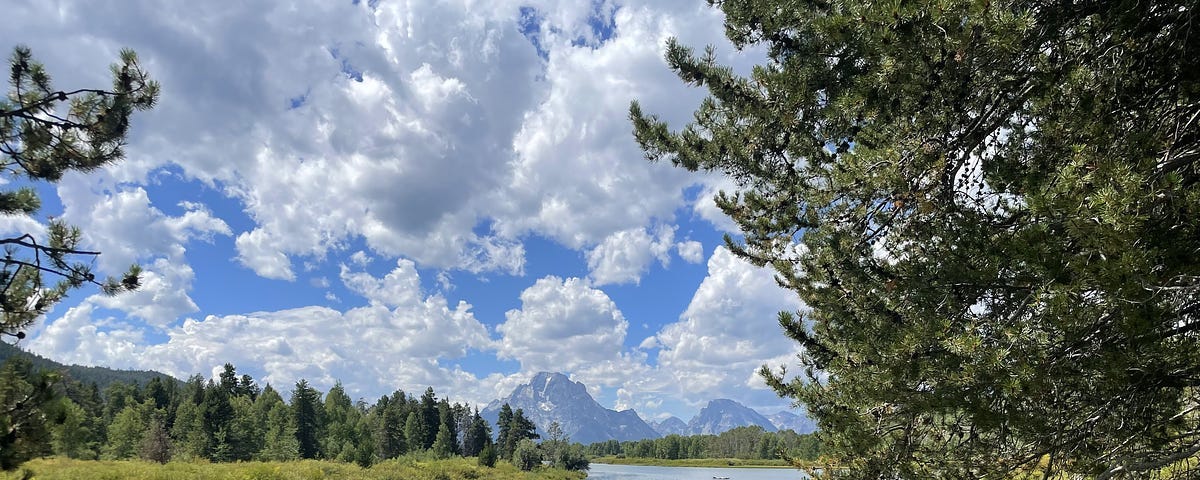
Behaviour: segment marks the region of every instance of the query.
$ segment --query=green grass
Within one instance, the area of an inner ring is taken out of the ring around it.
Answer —
[[[613,456],[605,456],[592,459],[592,463],[599,463],[621,465],[654,466],[683,467],[710,467],[733,468],[775,468],[792,467],[789,463],[781,459],[746,459],[726,458],[704,459],[680,459],[674,460],[650,458],[621,458]]]
[[[124,479],[147,480],[316,480],[320,479],[409,480],[583,480],[585,473],[551,469],[522,472],[510,464],[501,462],[494,468],[478,467],[474,459],[453,459],[429,461],[402,457],[384,462],[365,469],[352,464],[325,461],[214,463],[171,462],[164,465],[139,461],[87,461],[53,458],[34,460],[25,464],[16,472],[0,473],[0,480],[15,480],[23,478],[22,470],[33,472],[35,480],[113,480]]]

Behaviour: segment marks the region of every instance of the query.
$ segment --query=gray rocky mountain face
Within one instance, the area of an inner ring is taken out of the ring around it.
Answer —
[[[717,399],[709,402],[688,424],[688,434],[718,434],[737,427],[756,425],[761,426],[765,431],[772,432],[777,431],[776,426],[769,420],[758,412],[735,401],[727,399]]]
[[[620,441],[659,438],[659,434],[647,424],[632,410],[617,411],[605,408],[595,401],[582,383],[570,381],[564,374],[543,372],[535,375],[530,383],[518,386],[508,397],[491,402],[480,414],[493,425],[493,432],[498,434],[497,419],[502,405],[507,402],[513,410],[522,409],[525,416],[534,422],[538,429],[538,433],[544,435],[547,427],[556,420],[571,441],[586,444],[614,439]]]
[[[688,428],[687,424],[677,417],[672,416],[660,422],[650,422],[650,426],[661,435],[665,436],[673,434],[684,435],[688,435]]]
[[[766,417],[780,430],[790,429],[800,434],[813,433],[817,428],[815,422],[805,415],[800,415],[787,411],[781,411]]]

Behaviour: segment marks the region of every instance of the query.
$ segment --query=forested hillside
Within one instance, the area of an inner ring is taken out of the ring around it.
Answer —
[[[172,459],[203,459],[215,462],[258,460],[326,459],[368,465],[408,453],[423,452],[435,458],[480,457],[480,463],[491,466],[498,458],[513,459],[529,440],[538,437],[522,410],[507,410],[496,430],[500,440],[494,443],[492,426],[468,405],[438,398],[431,387],[418,397],[399,390],[372,403],[351,400],[339,382],[324,395],[302,379],[283,393],[268,385],[260,387],[250,375],[238,375],[234,366],[227,364],[218,378],[207,380],[195,375],[183,383],[158,373],[143,384],[113,380],[103,388],[54,373],[59,366],[50,361],[51,371],[35,368],[33,359],[18,354],[0,366],[0,406],[21,413],[15,425],[18,442],[0,444],[0,459],[7,470],[25,459],[54,454],[75,459],[141,459],[165,463]],[[545,451],[552,463],[587,466],[580,446],[544,444],[536,451],[526,452],[533,465],[539,465]],[[28,392],[60,392],[49,399],[28,399]],[[22,405],[42,405],[34,410]],[[33,388],[52,384],[55,388]]]
[[[121,370],[102,367],[96,367],[76,365],[66,365],[23,350],[19,347],[0,341],[0,363],[4,362],[9,358],[15,356],[22,356],[28,359],[35,369],[65,372],[67,377],[85,385],[94,383],[101,389],[117,382],[132,384],[145,385],[154,378],[159,378],[163,381],[173,381],[182,385],[181,381],[161,372],[141,370]]]

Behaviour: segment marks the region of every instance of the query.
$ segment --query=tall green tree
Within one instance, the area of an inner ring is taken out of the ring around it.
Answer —
[[[51,436],[46,424],[42,407],[53,399],[52,385],[58,381],[56,374],[34,371],[30,362],[25,357],[15,356],[5,361],[0,367],[0,471],[14,470],[22,463],[32,458],[49,453]]]
[[[428,428],[424,423],[423,417],[418,411],[414,410],[407,415],[404,429],[406,442],[412,451],[423,450],[422,443]]]
[[[457,437],[457,423],[452,409],[447,400],[443,399],[439,404],[439,421],[438,428],[432,448],[435,455],[440,458],[447,458],[460,453],[459,443]]]
[[[133,111],[150,109],[157,100],[159,87],[142,69],[133,51],[121,50],[119,63],[112,66],[113,85],[108,89],[85,88],[68,91],[55,89],[45,68],[34,59],[29,48],[18,45],[10,58],[9,94],[0,100],[0,168],[9,180],[56,182],[68,171],[90,171],[120,160]],[[98,281],[91,269],[91,261],[100,253],[81,249],[82,231],[57,220],[51,220],[46,231],[46,238],[37,238],[28,233],[16,237],[0,239],[6,252],[0,268],[0,334],[23,338],[25,329],[74,288],[93,283],[108,295],[138,288],[140,268],[134,266],[121,276]],[[33,214],[40,209],[40,200],[31,186],[0,191],[0,215]]]
[[[104,458],[119,460],[133,458],[139,454],[141,444],[149,426],[149,422],[153,411],[153,406],[149,402],[140,404],[132,403],[127,405],[115,415],[107,430],[108,436],[103,449]]]
[[[496,449],[499,457],[507,459],[511,458],[511,451],[510,446],[516,442],[510,441],[511,435],[512,420],[514,414],[512,408],[508,403],[504,403],[498,413],[497,426],[498,434],[497,432]]]
[[[91,450],[89,443],[92,433],[88,427],[87,412],[77,404],[68,398],[60,398],[58,409],[58,417],[51,428],[51,445],[54,454],[75,459],[95,459],[95,452]]]
[[[264,437],[264,446],[259,454],[260,460],[271,461],[286,461],[300,459],[300,453],[296,422],[296,417],[287,404],[280,401],[271,403],[268,415]]]
[[[509,453],[507,459],[514,462],[517,460],[513,456],[519,443],[523,440],[532,440],[540,438],[540,435],[536,433],[536,425],[528,418],[524,414],[523,409],[518,408],[514,411],[511,419],[509,423],[508,432],[507,443],[502,451]]]
[[[769,57],[744,78],[718,62],[712,49],[701,55],[673,40],[667,43],[666,61],[683,81],[709,90],[692,123],[677,132],[633,103],[630,112],[636,138],[650,160],[666,160],[686,169],[723,172],[738,182],[738,190],[718,195],[716,204],[738,224],[744,236],[726,242],[742,258],[774,269],[781,285],[796,292],[808,308],[778,315],[785,334],[803,345],[800,377],[764,367],[762,374],[778,392],[804,405],[819,424],[824,449],[843,460],[839,478],[996,478],[1021,469],[1112,477],[1142,475],[1200,452],[1200,279],[1200,62],[1196,6],[1193,2],[1049,2],[1022,0],[939,0],[931,2],[712,0],[725,14],[725,33],[738,48],[761,44]]]
[[[320,441],[323,421],[321,417],[322,409],[320,392],[309,386],[306,380],[302,379],[296,383],[291,399],[291,409],[295,420],[297,445],[300,458],[309,459],[317,458],[320,454]]]
[[[481,417],[477,409],[473,413],[471,422],[464,435],[463,446],[463,456],[472,457],[478,456],[485,446],[492,443],[492,433],[487,421]]]

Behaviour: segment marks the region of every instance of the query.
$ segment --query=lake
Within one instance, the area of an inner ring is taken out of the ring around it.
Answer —
[[[798,480],[807,478],[802,472],[791,468],[720,468],[698,467],[669,467],[647,466],[617,465],[592,463],[588,472],[588,480],[713,480],[713,477],[726,477],[730,480]]]

